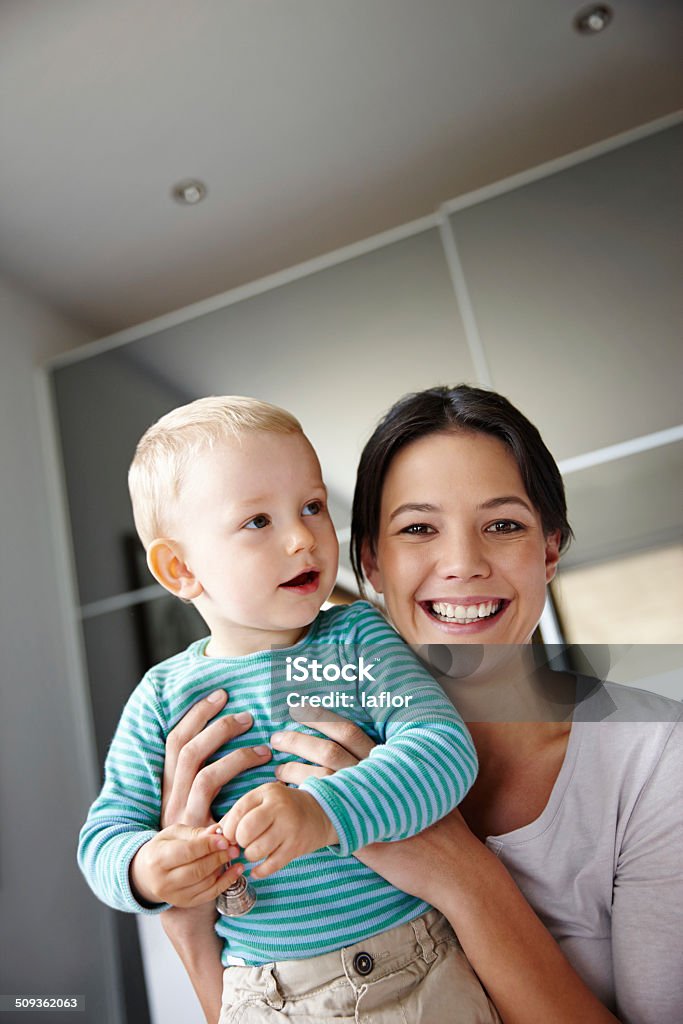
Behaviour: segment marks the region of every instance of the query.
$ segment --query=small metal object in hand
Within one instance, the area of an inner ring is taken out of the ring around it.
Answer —
[[[255,890],[243,876],[240,877],[217,897],[216,906],[221,915],[231,917],[243,916],[250,911],[256,902],[257,898]],[[222,834],[222,829],[218,825],[215,830],[217,834]]]
[[[242,875],[219,896],[215,902],[220,915],[231,917],[242,916],[250,911],[256,902],[256,892]]]

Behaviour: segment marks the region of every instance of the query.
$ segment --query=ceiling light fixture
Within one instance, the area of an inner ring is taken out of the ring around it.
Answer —
[[[605,5],[594,5],[579,12],[574,19],[574,26],[577,32],[586,35],[593,35],[599,33],[605,29],[613,19],[613,12],[611,8]]]
[[[207,192],[206,186],[200,180],[190,179],[186,179],[176,184],[172,189],[171,194],[174,199],[181,204],[186,205],[194,205],[198,203],[206,196]]]

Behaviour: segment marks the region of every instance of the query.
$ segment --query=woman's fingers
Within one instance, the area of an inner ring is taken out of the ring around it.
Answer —
[[[207,759],[221,747],[248,730],[254,722],[252,716],[246,712],[236,715],[226,715],[206,726],[213,714],[222,709],[227,698],[225,691],[216,691],[217,701],[207,698],[194,705],[168,735],[163,779],[162,826],[181,820],[205,825],[210,819],[210,805],[224,781],[217,781],[214,789],[211,774],[201,777],[202,767]],[[190,819],[187,814],[187,804],[190,799],[194,808]]]
[[[272,748],[281,752],[294,754],[316,765],[326,768],[331,772],[357,764],[358,759],[347,750],[332,741],[294,731],[275,732],[270,739]]]
[[[278,732],[271,736],[271,746],[280,751],[295,754],[315,764],[333,771],[356,764],[367,756],[375,745],[374,741],[369,737],[355,724],[330,712],[325,712],[321,718],[315,720],[307,711],[307,719],[298,721],[324,734],[328,739],[292,731]]]
[[[188,742],[200,734],[209,721],[225,706],[228,698],[227,692],[223,690],[216,690],[206,698],[197,702],[193,707],[188,710],[182,718],[168,734],[166,744],[166,760],[173,762],[173,768],[181,750],[185,747]]]
[[[217,690],[193,706],[168,734],[166,742],[162,794],[162,825],[179,820],[195,775],[208,756],[220,746],[220,739],[214,726],[219,725],[219,736],[223,729],[219,722],[210,727],[208,736],[202,732],[207,723],[225,706],[228,696],[224,690]]]
[[[332,775],[333,771],[327,768],[299,762],[289,762],[275,767],[275,776],[280,781],[289,784],[299,785],[308,778],[314,777],[321,778]]]
[[[172,774],[173,781],[179,791],[188,791],[195,776],[205,762],[223,746],[250,729],[253,722],[252,716],[245,712],[237,716],[227,715],[208,725],[200,734],[188,739],[183,746],[168,763],[167,771]]]
[[[323,734],[336,743],[355,758],[355,763],[367,757],[376,744],[358,725],[333,713],[326,712],[324,717],[312,723],[312,727]]]
[[[268,762],[273,755],[269,746],[240,747],[201,769],[193,779],[185,804],[185,821],[190,824],[194,822],[204,822],[210,814],[210,806],[219,790],[243,771]]]

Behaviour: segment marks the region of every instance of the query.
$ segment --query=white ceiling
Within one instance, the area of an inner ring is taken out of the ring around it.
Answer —
[[[2,0],[0,7],[0,269],[100,334],[136,323],[434,211],[441,201],[661,116],[683,105],[683,6],[676,0],[613,0],[614,22],[602,35],[584,39],[571,29],[579,4],[561,0],[303,0],[51,0]],[[189,176],[205,180],[210,194],[200,206],[183,209],[168,197],[173,182]]]

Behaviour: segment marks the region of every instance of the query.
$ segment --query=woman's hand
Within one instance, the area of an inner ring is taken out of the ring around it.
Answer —
[[[247,712],[222,717],[209,725],[210,720],[223,709],[228,698],[226,691],[219,690],[194,705],[168,734],[163,778],[161,828],[177,823],[202,827],[215,823],[211,813],[211,804],[222,787],[243,771],[267,762],[271,756],[270,748],[263,746],[238,748],[216,761],[206,765],[207,759],[224,744],[248,731],[252,724],[252,716]]]
[[[298,785],[310,776],[327,777],[342,768],[353,766],[366,757],[376,744],[354,723],[331,712],[321,712],[319,716],[307,708],[305,719],[297,718],[299,722],[324,734],[328,739],[297,732],[276,732],[271,737],[271,747],[281,752],[294,754],[311,763],[291,762],[276,767],[275,774],[279,781]]]

